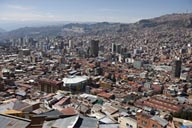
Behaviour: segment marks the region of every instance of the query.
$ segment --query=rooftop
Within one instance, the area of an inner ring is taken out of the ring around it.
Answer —
[[[87,76],[69,76],[71,77],[67,77],[63,78],[64,85],[65,84],[74,84],[83,82],[89,79],[88,78]]]
[[[154,116],[150,119],[157,121],[161,126],[165,127],[168,123],[168,121],[158,116]]]
[[[13,116],[0,114],[0,126],[3,128],[25,128],[30,125],[30,120],[25,119]]]

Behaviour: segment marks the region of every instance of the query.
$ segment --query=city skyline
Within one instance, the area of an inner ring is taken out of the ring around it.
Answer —
[[[0,120],[1,124],[0,128],[104,128],[192,128],[192,7],[192,0],[93,0],[0,0],[0,114]]]
[[[43,24],[47,21],[47,24],[56,22],[59,23],[64,21],[73,22],[104,22],[102,21],[111,22],[132,23],[138,21],[142,19],[146,19],[156,17],[167,14],[178,13],[183,13],[192,12],[191,8],[192,2],[191,0],[171,0],[167,1],[163,0],[145,0],[141,1],[137,0],[132,1],[130,0],[122,0],[121,2],[113,0],[99,0],[95,1],[85,0],[69,0],[71,1],[65,0],[55,0],[57,1],[43,0],[40,1],[36,0],[0,0],[0,27],[7,29],[11,29],[11,27],[6,27],[7,25],[16,24],[19,26],[29,26],[32,24],[36,24],[38,23]]]

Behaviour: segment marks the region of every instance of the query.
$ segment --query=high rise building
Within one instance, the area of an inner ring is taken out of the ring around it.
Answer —
[[[121,54],[121,44],[117,44],[116,47],[116,52],[120,54]]]
[[[64,42],[62,40],[60,43],[60,49],[62,50],[65,46],[64,47]]]
[[[18,60],[21,61],[23,61],[23,50],[19,50],[18,56]]]
[[[24,42],[22,37],[20,38],[19,38],[18,42],[20,47],[23,47],[23,42]]]
[[[69,48],[72,49],[73,47],[73,43],[70,39],[68,43],[69,43]]]
[[[91,40],[90,43],[90,56],[93,57],[97,57],[99,52],[99,41],[97,40]]]
[[[113,43],[112,44],[111,52],[114,53],[116,52],[116,45],[117,44]]]
[[[174,60],[172,67],[172,73],[173,77],[175,77],[179,78],[181,73],[181,64],[182,64],[181,60]]]
[[[187,47],[187,51],[190,56],[192,53],[192,49],[191,44],[188,44]]]

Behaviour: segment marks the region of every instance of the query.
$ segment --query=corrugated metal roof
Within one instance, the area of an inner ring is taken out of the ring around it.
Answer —
[[[78,115],[76,116],[75,116],[64,118],[59,119],[52,121],[47,121],[43,124],[43,128],[53,128],[51,127],[58,128],[70,128],[68,127],[73,128],[77,121],[78,121],[79,117]]]
[[[30,125],[30,120],[25,119],[16,117],[15,116],[11,116],[0,114],[0,127],[3,128],[25,128]]]
[[[110,115],[114,114],[114,113],[118,112],[118,109],[114,107],[107,103],[106,103],[102,106],[102,110],[105,114]]]
[[[107,116],[105,116],[105,117],[99,120],[101,122],[107,124],[111,124],[116,123],[114,121]]]
[[[64,126],[67,128],[71,127],[72,128],[73,128],[77,121],[78,121],[79,117],[80,116],[71,116],[73,117],[63,118],[65,119],[61,119],[55,120],[57,121],[53,124],[54,125],[52,126],[58,128],[56,127],[61,128]]]
[[[14,103],[15,102],[8,102],[10,103],[0,105],[0,113],[3,113],[8,110],[13,109]]]
[[[100,123],[99,128],[119,128],[119,124],[101,124]]]
[[[50,110],[50,111],[39,114],[37,115],[40,116],[53,117],[58,116],[62,116],[63,114],[63,113],[57,110]]]
[[[154,116],[150,119],[155,120],[162,126],[165,127],[168,123],[168,121],[162,118],[157,116]]]
[[[22,110],[24,108],[28,106],[30,106],[30,105],[24,102],[18,101],[14,102],[14,104],[13,109],[16,110]]]
[[[97,128],[97,124],[98,120],[95,118],[93,118],[81,116],[77,122],[74,128]]]

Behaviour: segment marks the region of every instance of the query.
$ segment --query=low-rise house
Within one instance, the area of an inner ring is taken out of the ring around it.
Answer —
[[[146,113],[140,112],[142,113],[137,113],[137,122],[138,128],[166,128],[167,124],[168,126],[168,121],[158,116],[153,116],[147,113]]]
[[[118,118],[119,128],[137,128],[137,119],[134,117],[120,117]]]
[[[112,115],[119,111],[118,109],[112,106],[111,105],[110,103],[107,103],[103,104],[102,108],[102,112],[106,114],[107,115]]]
[[[54,120],[49,121],[45,121],[43,125],[43,128],[54,128],[52,127],[57,128],[98,128],[98,123],[97,119],[93,118],[87,117],[76,115],[77,116],[73,116],[62,118],[61,118]]]
[[[62,89],[63,83],[62,81],[51,80],[47,79],[40,79],[39,82],[41,91],[49,93],[55,93],[57,91]]]
[[[66,116],[70,116],[77,115],[79,113],[72,107],[68,107],[63,109],[59,112],[61,112]]]
[[[77,109],[80,113],[85,115],[89,113],[90,113],[90,108],[87,106],[83,104],[80,104]]]
[[[177,104],[163,98],[159,97],[152,97],[145,99],[141,99],[135,102],[135,105],[142,108],[144,106],[151,107],[157,110],[160,110],[172,112],[178,112],[182,109],[182,105]]]
[[[105,92],[100,92],[102,93],[97,94],[98,96],[108,99],[114,99],[115,98],[114,94],[109,93]]]

